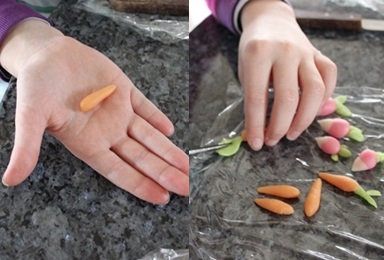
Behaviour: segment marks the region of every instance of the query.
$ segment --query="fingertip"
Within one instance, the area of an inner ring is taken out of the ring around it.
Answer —
[[[164,129],[163,133],[168,137],[172,136],[174,134],[175,130],[174,126],[170,121],[170,124],[168,126],[164,127]]]
[[[261,150],[261,149],[263,145],[263,140],[260,138],[254,138],[250,140],[249,139],[248,143],[250,146],[254,151],[258,151]]]
[[[168,192],[164,192],[166,193],[162,194],[161,199],[162,202],[158,203],[154,203],[157,204],[164,206],[167,205],[170,201],[170,193]]]
[[[292,132],[288,132],[286,136],[287,139],[291,141],[293,141],[297,139],[301,133],[298,131],[290,131]]]
[[[273,139],[269,139],[267,138],[265,142],[265,146],[266,145],[271,147],[276,145],[279,141],[280,140]]]
[[[18,175],[14,173],[12,173],[12,171],[7,169],[2,178],[2,181],[3,185],[7,187],[16,186],[26,179],[24,176]]]
[[[6,181],[4,177],[2,179],[2,184],[7,187],[11,186],[6,182]]]

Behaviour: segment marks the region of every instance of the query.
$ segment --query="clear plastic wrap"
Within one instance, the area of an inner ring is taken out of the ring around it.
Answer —
[[[351,149],[353,156],[335,163],[318,148],[314,138],[325,134],[315,121],[295,142],[284,140],[272,148],[265,147],[259,152],[252,151],[245,142],[238,153],[232,157],[222,158],[213,152],[200,154],[190,157],[191,173],[190,222],[190,246],[192,259],[223,259],[229,256],[236,256],[236,259],[384,259],[384,240],[382,233],[384,226],[384,199],[380,197],[376,199],[378,206],[376,210],[354,194],[343,192],[324,182],[323,186],[320,210],[313,218],[306,218],[303,212],[304,200],[314,179],[319,171],[328,171],[353,176],[365,189],[379,189],[383,194],[384,166],[380,164],[370,171],[351,173],[351,166],[354,159],[363,149],[368,147],[374,150],[384,152],[384,90],[366,87],[338,87],[335,95],[347,95],[347,104],[354,114],[348,121],[364,130],[366,141],[362,144],[345,139],[341,141]],[[227,86],[227,106],[217,117],[201,141],[201,146],[217,142],[226,136],[237,134],[243,129],[242,97],[240,88],[236,88],[236,84],[230,82]],[[258,186],[289,183],[301,189],[301,198],[287,201],[296,209],[292,216],[278,216],[261,209],[254,204],[254,199],[262,196],[255,191]]]
[[[119,12],[112,9],[109,6],[108,0],[79,0],[76,5],[78,7],[94,13],[100,14],[112,18],[117,22],[126,24],[137,31],[137,32],[148,36],[154,39],[168,44],[182,40],[188,40],[189,36],[188,25],[188,17],[176,17],[161,15],[138,14]]]
[[[257,152],[251,150],[247,143],[243,143],[238,154],[224,159],[214,152],[201,153],[190,157],[190,220],[189,233],[190,259],[384,259],[384,197],[375,198],[379,207],[375,209],[353,193],[344,192],[323,181],[320,210],[312,218],[307,218],[303,211],[305,198],[319,171],[327,171],[350,176],[357,180],[364,189],[375,189],[384,193],[384,166],[382,162],[372,170],[361,172],[351,172],[352,163],[358,154],[367,147],[384,153],[384,91],[383,84],[384,48],[382,35],[365,33],[341,34],[332,34],[332,38],[328,38],[326,32],[309,35],[312,43],[338,65],[338,86],[334,96],[347,95],[347,105],[354,115],[347,119],[351,124],[362,129],[367,139],[362,144],[345,139],[340,140],[352,150],[352,157],[335,162],[318,148],[314,137],[325,135],[316,121],[295,141],[291,142],[284,138],[274,147],[265,147]],[[194,149],[219,142],[224,137],[239,134],[244,127],[243,95],[237,76],[237,51],[239,39],[229,33],[212,18],[208,18],[190,34],[190,148]],[[255,205],[254,199],[264,197],[256,191],[258,187],[272,184],[290,184],[300,188],[301,198],[288,201],[296,212],[290,216],[282,216],[267,212]]]
[[[288,0],[295,8],[299,9],[310,10],[345,13],[349,12],[362,14],[366,18],[382,18],[384,15],[384,2],[381,0],[313,0],[309,1],[305,0]]]
[[[160,250],[152,252],[148,254],[139,260],[188,260],[189,258],[189,250],[187,249],[180,250],[166,249],[160,249]]]

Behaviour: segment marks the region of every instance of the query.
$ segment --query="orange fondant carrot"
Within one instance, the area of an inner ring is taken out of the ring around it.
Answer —
[[[241,136],[243,141],[247,141],[247,135],[246,130],[244,130],[241,132]]]
[[[307,217],[312,217],[318,210],[320,205],[321,195],[322,182],[320,178],[317,178],[313,183],[305,201],[304,207],[304,211]]]
[[[81,100],[80,105],[80,107],[81,111],[86,112],[94,108],[95,107],[106,98],[112,94],[115,90],[117,85],[111,84],[97,91],[90,94]]]
[[[320,178],[324,179],[324,180],[333,185],[344,191],[349,192],[353,192],[360,186],[356,181],[351,178],[346,176],[338,175],[322,172],[321,172],[318,174]]]
[[[338,175],[323,172],[319,172],[319,177],[342,190],[348,192],[353,192],[358,195],[364,199],[370,204],[376,208],[377,208],[377,205],[373,198],[368,194],[366,192],[357,182],[351,178],[346,176]]]
[[[277,197],[286,198],[296,198],[300,196],[300,191],[295,187],[288,185],[269,185],[271,186],[266,186],[258,188],[257,191],[260,193],[277,196]]]
[[[276,199],[268,198],[260,198],[254,200],[256,204],[260,207],[277,214],[284,215],[290,215],[294,213],[294,209],[288,204],[282,201]]]

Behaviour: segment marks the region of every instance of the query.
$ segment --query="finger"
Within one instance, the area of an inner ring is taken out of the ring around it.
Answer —
[[[136,88],[133,88],[132,95],[132,104],[134,112],[137,114],[166,136],[172,135],[174,131],[174,127],[172,123],[164,113],[162,112],[149,100]]]
[[[322,103],[325,91],[325,87],[321,76],[316,67],[314,63],[309,61],[307,62],[302,62],[299,67],[299,78],[301,89],[301,93],[299,105],[298,109],[292,124],[286,137],[290,140],[295,140],[313,121],[316,116],[319,109]]]
[[[329,58],[318,52],[315,56],[315,63],[318,71],[319,71],[325,86],[325,91],[324,96],[322,102],[324,103],[330,97],[331,97],[334,91],[336,85],[337,79],[337,68],[336,64],[332,62]]]
[[[264,141],[264,135],[268,102],[268,91],[271,67],[271,63],[261,55],[256,56],[251,56],[247,58],[242,58],[241,64],[242,71],[240,80],[244,88],[244,94],[245,128],[247,132],[247,140],[252,149],[259,150],[262,148]]]
[[[89,165],[107,179],[117,186],[129,192],[140,199],[155,204],[166,204],[169,200],[170,197],[169,192],[151,179],[145,176],[136,170],[119,157],[112,151],[107,149],[98,153],[97,153],[92,157],[85,161]]]
[[[189,196],[189,177],[179,170],[161,159],[143,146],[131,138],[127,138],[127,139],[114,146],[112,149],[115,153],[135,169],[149,177],[167,190],[171,191],[183,196]]]
[[[14,186],[19,184],[29,176],[37,164],[39,154],[42,141],[42,137],[47,123],[37,114],[30,109],[17,108],[16,112],[15,127],[15,141],[10,161],[2,179],[3,184],[7,186]]]
[[[135,116],[133,120],[132,125],[128,131],[128,135],[140,143],[148,149],[168,163],[172,165],[180,170],[184,173],[188,175],[189,173],[189,157],[179,148],[175,145],[165,136],[147,122],[138,116]]]
[[[267,127],[265,144],[269,146],[273,146],[284,136],[285,136],[291,124],[297,108],[299,100],[298,77],[298,63],[297,66],[294,59],[281,59],[274,64],[273,71],[274,99],[270,120]]]

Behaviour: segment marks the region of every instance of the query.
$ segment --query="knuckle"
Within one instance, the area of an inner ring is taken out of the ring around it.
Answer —
[[[328,69],[331,73],[336,74],[337,74],[338,69],[337,66],[333,61],[329,60]]]
[[[154,135],[155,134],[155,130],[152,128],[148,126],[142,129],[142,141],[145,142],[146,140],[150,140]]]
[[[267,102],[265,94],[260,91],[254,90],[250,91],[246,91],[245,99],[245,103],[250,105],[253,106],[257,105],[260,106],[264,106]]]
[[[145,178],[142,179],[142,180],[134,185],[131,192],[130,193],[140,197],[141,194],[142,196],[142,191],[144,187],[146,187],[149,181],[149,179]]]
[[[325,87],[323,82],[321,78],[313,78],[310,87],[311,94],[315,96],[316,97],[320,97],[322,98],[325,92]]]
[[[119,163],[114,165],[105,173],[105,177],[110,180],[117,178],[115,177],[121,174],[119,174],[124,167],[123,163]]]
[[[287,107],[294,107],[295,110],[298,103],[299,97],[298,90],[296,91],[292,90],[290,91],[283,91],[285,92],[280,94],[282,95],[277,95],[275,99],[276,105]]]
[[[137,149],[133,152],[132,159],[132,163],[135,165],[139,164],[141,162],[145,161],[146,157],[148,156],[149,152],[147,149],[143,148],[141,149]]]
[[[271,44],[268,40],[264,39],[257,39],[247,42],[247,43],[244,47],[244,53],[247,54],[260,53],[264,53],[270,49],[271,45]]]
[[[159,173],[157,177],[157,182],[160,184],[166,183],[168,178],[167,176],[169,176],[168,174],[171,169],[171,166],[167,164],[167,165],[164,166],[164,167]]]

